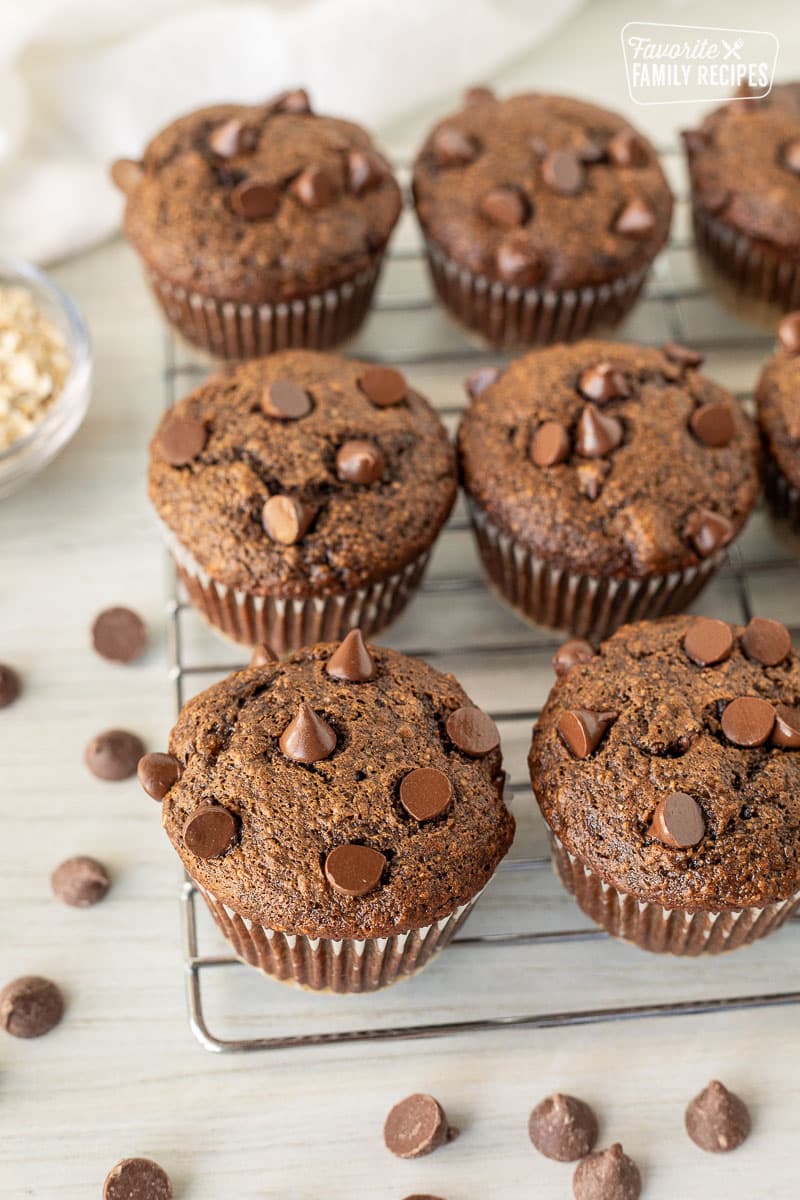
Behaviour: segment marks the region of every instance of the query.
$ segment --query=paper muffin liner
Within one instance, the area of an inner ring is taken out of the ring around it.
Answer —
[[[355,335],[367,314],[383,261],[382,252],[369,268],[341,284],[305,298],[276,303],[251,304],[218,299],[176,286],[147,263],[145,269],[149,284],[169,323],[189,342],[222,359],[247,359],[263,356],[279,350],[300,348],[322,350],[337,346]]]
[[[765,493],[771,509],[776,516],[782,519],[786,519],[793,531],[800,534],[800,489],[792,485],[772,457],[767,456],[764,474]]]
[[[479,899],[481,893],[449,915],[431,924],[386,938],[340,939],[314,938],[277,931],[242,916],[197,885],[212,916],[238,958],[277,980],[294,984],[313,991],[327,991],[339,994],[373,992],[387,987],[419,972],[448,945]]]
[[[614,936],[633,943],[645,950],[682,956],[722,953],[756,941],[780,927],[790,916],[800,901],[800,892],[782,901],[764,906],[722,911],[669,909],[653,902],[641,900],[609,884],[564,847],[560,840],[550,831],[551,852],[555,870],[566,889],[574,895],[581,909],[595,922]]]
[[[560,568],[539,557],[500,529],[470,500],[471,518],[482,561],[491,582],[502,597],[525,619],[535,624],[566,631],[596,641],[603,640],[624,623],[682,612],[705,587],[724,559],[724,550],[697,565],[663,574],[654,574],[641,579],[591,576]]]
[[[800,307],[800,262],[792,262],[762,243],[756,242],[709,213],[695,196],[693,204],[693,220],[696,243],[720,274],[733,285],[735,290],[789,312]]]
[[[473,273],[449,258],[431,241],[427,239],[426,246],[429,268],[436,291],[443,304],[461,325],[478,334],[492,347],[515,348],[577,340],[599,329],[608,330],[618,324],[635,304],[652,263],[605,284],[572,289],[537,288],[503,284]]]
[[[342,640],[351,629],[358,627],[367,638],[377,634],[398,617],[421,582],[430,554],[429,548],[397,572],[354,591],[301,597],[257,594],[229,587],[211,578],[172,532],[162,523],[162,532],[192,606],[213,626],[235,641],[246,645],[265,644],[280,657],[304,646]]]

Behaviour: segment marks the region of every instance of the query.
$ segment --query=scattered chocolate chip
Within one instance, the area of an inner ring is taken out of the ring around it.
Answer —
[[[749,658],[769,667],[773,667],[784,661],[792,651],[792,641],[790,632],[784,624],[776,620],[753,617],[745,628],[742,635],[742,647]]]
[[[588,1104],[573,1096],[557,1093],[541,1101],[531,1112],[528,1127],[530,1139],[535,1148],[546,1157],[561,1162],[571,1162],[582,1158],[592,1151],[598,1137],[598,1123],[595,1114]]]
[[[446,167],[470,164],[477,157],[478,148],[474,140],[454,126],[443,125],[436,131],[433,141],[433,153],[438,165]]]
[[[473,85],[465,91],[463,99],[465,107],[492,101],[496,99],[494,91],[488,85]]]
[[[568,430],[558,421],[551,420],[541,423],[532,438],[530,456],[535,465],[542,467],[550,467],[563,462],[570,456],[571,448],[570,438]]]
[[[777,335],[781,347],[790,354],[800,354],[800,311],[791,313],[783,317],[778,326]]]
[[[353,440],[344,443],[338,450],[336,459],[337,475],[340,481],[361,484],[371,484],[381,479],[385,469],[385,461],[382,451],[376,443],[365,440]]]
[[[108,1174],[103,1184],[103,1200],[172,1200],[173,1192],[171,1182],[164,1170],[154,1161],[143,1158],[129,1158],[121,1161],[114,1166]]]
[[[358,381],[360,389],[376,407],[391,407],[404,401],[408,394],[408,386],[405,378],[402,373],[392,368],[377,366],[367,369],[361,376]]]
[[[76,856],[63,861],[51,874],[51,886],[55,897],[68,906],[82,908],[91,907],[103,900],[109,890],[111,882],[109,874],[104,865],[94,858],[87,856]]]
[[[722,401],[705,403],[691,413],[690,428],[699,442],[710,448],[726,447],[731,441],[735,432],[735,424],[733,412],[729,404]]]
[[[125,730],[113,729],[97,734],[87,745],[84,755],[85,762],[91,772],[98,778],[109,781],[119,781],[129,778],[136,773],[138,762],[145,752],[145,748],[139,736]]]
[[[597,500],[602,490],[602,486],[606,475],[610,469],[610,464],[604,460],[595,460],[579,463],[577,467],[578,484],[580,492],[592,502]]]
[[[269,102],[269,108],[274,112],[289,113],[302,115],[311,113],[312,109],[308,92],[302,88],[285,90]]]
[[[734,644],[734,635],[730,626],[724,621],[702,617],[695,620],[687,631],[683,641],[683,647],[688,657],[699,666],[705,667],[715,665],[728,659]]]
[[[474,399],[489,387],[496,383],[501,376],[502,372],[499,368],[491,367],[483,367],[471,374],[465,381],[465,388],[469,396]]]
[[[233,117],[213,129],[209,135],[208,142],[213,153],[222,158],[230,158],[254,148],[253,131],[246,128],[239,118]]]
[[[389,1113],[384,1124],[384,1141],[387,1148],[398,1157],[406,1159],[417,1158],[431,1153],[456,1137],[456,1131],[449,1129],[444,1110],[434,1097],[424,1094],[413,1094],[394,1106]]]
[[[794,174],[800,175],[800,139],[794,139],[784,146],[782,154],[782,162],[785,167]]]
[[[0,992],[0,1026],[12,1036],[26,1039],[39,1037],[49,1032],[61,1021],[65,1009],[62,995],[57,985],[45,978],[37,976],[24,976],[11,981]]]
[[[571,639],[562,644],[553,655],[552,662],[553,668],[557,677],[561,678],[567,675],[575,666],[589,661],[595,657],[596,653],[593,647],[588,641],[581,639]]]
[[[562,195],[577,195],[583,188],[585,181],[585,168],[577,154],[570,150],[560,150],[549,153],[542,163],[542,176],[547,186],[553,191]]]
[[[464,706],[451,713],[446,720],[445,728],[448,736],[455,746],[470,757],[481,757],[496,749],[500,743],[500,735],[496,724],[489,714],[474,706]]]
[[[692,544],[697,554],[702,558],[706,558],[724,547],[732,539],[734,531],[733,525],[726,517],[701,507],[691,514],[685,526],[684,535]]]
[[[6,664],[0,663],[0,709],[10,706],[19,696],[21,688],[19,677],[17,673],[13,668]]]
[[[594,138],[588,138],[578,146],[577,152],[581,161],[588,164],[595,164],[603,161],[607,156],[606,147],[601,141]]]
[[[512,236],[504,240],[496,249],[495,258],[496,269],[501,279],[510,284],[526,287],[535,285],[543,279],[546,267],[541,255],[534,245],[516,239]]]
[[[263,388],[260,399],[261,408],[267,416],[280,420],[298,420],[310,413],[313,406],[311,397],[307,391],[290,379],[280,378],[269,383]]]
[[[356,149],[351,149],[348,154],[347,165],[349,190],[355,195],[360,195],[379,186],[383,181],[386,175],[386,169],[380,158],[374,153],[368,150]]]
[[[641,197],[633,197],[624,207],[618,215],[614,223],[614,232],[626,236],[637,238],[646,238],[651,234],[655,226],[655,216],[648,204]]]
[[[180,778],[182,773],[182,766],[178,759],[170,754],[161,752],[153,752],[144,755],[139,759],[136,770],[139,783],[145,792],[153,799],[160,802]]]
[[[186,819],[183,829],[183,840],[187,849],[198,857],[207,860],[222,856],[230,849],[236,840],[237,826],[235,817],[228,809],[216,804],[204,804],[195,809]]]
[[[249,667],[258,667],[270,664],[278,661],[276,656],[266,644],[261,643],[254,646],[249,663]]]
[[[453,795],[452,786],[447,776],[436,768],[415,768],[404,776],[400,784],[399,794],[401,803],[410,816],[421,823],[439,817],[449,806]]]
[[[316,165],[309,165],[296,177],[291,186],[291,192],[307,209],[316,210],[326,207],[332,202],[336,193],[336,183],[330,174],[323,168]]]
[[[639,1200],[642,1185],[640,1172],[635,1163],[624,1153],[620,1144],[616,1143],[606,1150],[590,1154],[578,1164],[573,1177],[573,1193],[576,1200]]]
[[[618,713],[611,711],[596,712],[584,709],[566,710],[559,719],[557,727],[559,734],[569,751],[576,757],[582,759],[587,757],[596,750],[608,730],[617,719]]]
[[[184,466],[194,459],[204,450],[208,437],[208,431],[205,422],[172,412],[166,417],[159,431],[158,442],[162,456],[173,466]]]
[[[579,455],[588,458],[603,457],[615,449],[622,443],[624,436],[624,428],[621,422],[615,417],[601,412],[594,403],[588,403],[584,407],[578,422],[575,441],[575,447]]]
[[[516,187],[495,187],[483,196],[479,204],[479,209],[483,216],[493,224],[499,227],[509,229],[518,227],[524,224],[527,219],[530,209],[527,201],[523,194]]]
[[[271,182],[249,179],[237,184],[231,194],[231,206],[236,213],[248,221],[267,219],[274,215],[280,205],[281,193],[277,185]]]
[[[373,848],[357,844],[343,844],[335,848],[327,855],[324,869],[327,880],[337,893],[353,898],[360,898],[375,889],[380,883],[387,864],[385,856]]]
[[[693,349],[674,342],[666,343],[662,348],[663,352],[670,361],[684,368],[692,368],[699,367],[704,361],[704,355]]]
[[[705,835],[705,822],[702,810],[694,798],[686,793],[673,792],[660,800],[655,810],[650,829],[651,836],[671,848],[689,848],[697,845]]]
[[[775,708],[770,702],[756,697],[741,697],[729,702],[722,715],[721,724],[722,730],[728,741],[735,745],[746,748],[753,748],[763,745],[769,738],[775,722]]]
[[[133,662],[143,654],[147,644],[147,628],[141,617],[134,611],[126,607],[116,606],[104,610],[95,618],[91,630],[93,647],[98,654],[111,661],[127,664]]]
[[[115,161],[112,165],[110,171],[111,178],[116,187],[128,196],[137,189],[144,177],[143,164],[139,161],[123,158]]]
[[[615,399],[624,398],[629,395],[629,387],[624,375],[609,362],[601,362],[585,370],[581,375],[578,386],[579,390],[584,397],[599,404],[603,404]]]
[[[631,130],[621,130],[610,139],[607,145],[607,152],[609,160],[616,166],[629,167],[639,167],[647,165],[649,158],[648,148],[642,139]]]
[[[335,730],[306,703],[301,703],[295,716],[280,736],[279,742],[282,753],[291,760],[302,763],[312,763],[328,758],[335,749],[337,740]]]
[[[369,652],[360,629],[353,629],[345,637],[326,664],[326,672],[329,676],[345,682],[366,682],[375,678],[376,668],[375,662]]]
[[[313,521],[317,510],[293,497],[284,495],[273,495],[265,502],[262,512],[262,523],[265,531],[272,540],[284,545],[293,545],[302,539]]]
[[[771,738],[773,744],[784,749],[800,749],[800,708],[783,705],[778,705],[776,709],[776,716]]]
[[[685,1115],[685,1125],[688,1136],[702,1150],[713,1153],[728,1152],[736,1149],[745,1141],[751,1131],[751,1121],[749,1112],[743,1101],[715,1079],[689,1103]]]

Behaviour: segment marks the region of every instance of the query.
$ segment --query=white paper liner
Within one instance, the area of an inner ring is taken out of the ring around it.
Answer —
[[[699,200],[693,202],[693,218],[696,240],[700,249],[708,256],[719,271],[738,288],[750,295],[788,311],[800,308],[800,262],[787,262],[768,247],[756,243],[706,211]]]

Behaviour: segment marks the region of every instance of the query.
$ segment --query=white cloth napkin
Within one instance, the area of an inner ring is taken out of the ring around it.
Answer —
[[[259,101],[288,86],[307,85],[318,111],[352,117],[377,130],[389,120],[467,84],[488,77],[504,63],[528,49],[581,4],[583,0],[549,0],[547,6],[521,0],[250,0],[0,0],[0,252],[43,262],[65,256],[113,233],[119,222],[121,199],[107,180],[107,164],[117,156],[138,157],[150,136],[177,114],[206,103],[223,100]]]

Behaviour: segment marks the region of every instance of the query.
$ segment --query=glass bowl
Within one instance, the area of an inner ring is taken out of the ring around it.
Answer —
[[[59,453],[76,432],[84,418],[89,404],[92,369],[90,342],[86,326],[73,300],[41,270],[25,261],[0,257],[0,288],[15,286],[27,288],[35,302],[63,335],[70,366],[62,389],[43,417],[29,433],[0,452],[0,498],[5,497],[29,480]]]

